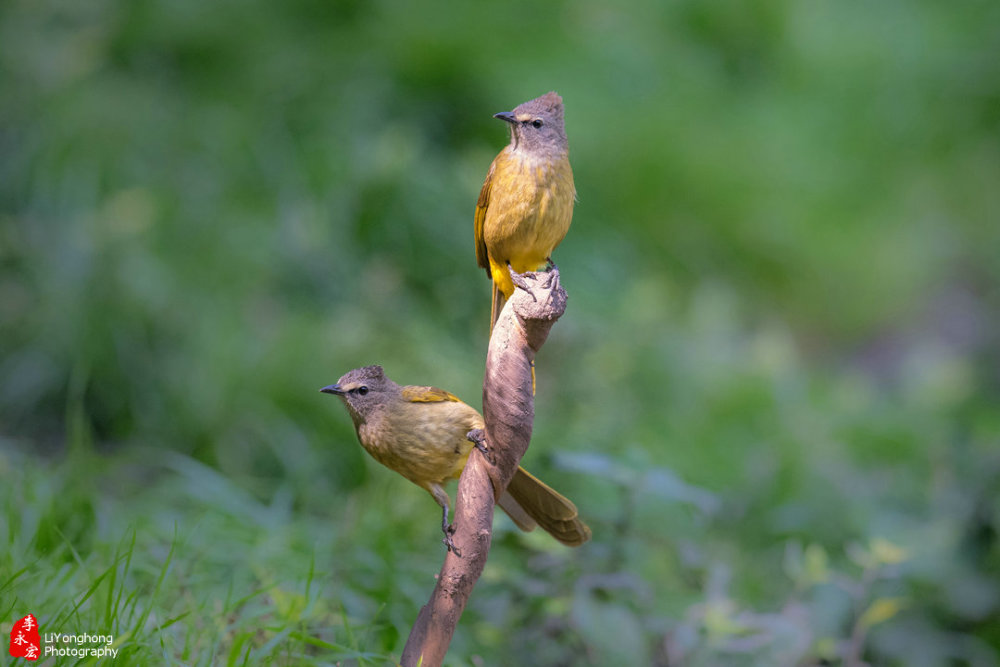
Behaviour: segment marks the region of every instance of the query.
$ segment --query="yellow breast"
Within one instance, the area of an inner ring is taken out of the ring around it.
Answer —
[[[572,172],[567,156],[552,160],[540,159],[508,147],[498,156],[492,182],[489,205],[483,225],[483,236],[491,263],[502,267],[509,262],[514,270],[520,273],[539,269],[565,236],[571,223],[575,194]]]
[[[471,429],[483,427],[481,417],[473,408],[461,402],[444,401],[432,403],[399,403],[395,405],[392,414],[359,426],[358,433],[363,446],[379,462],[421,486],[427,483],[443,483],[447,480],[460,476],[472,446],[465,436]]]

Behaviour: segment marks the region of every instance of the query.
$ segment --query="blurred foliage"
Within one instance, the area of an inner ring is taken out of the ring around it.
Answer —
[[[0,556],[0,629],[30,610],[51,627],[116,630],[137,662],[381,662],[397,654],[438,567],[436,509],[425,494],[366,459],[341,408],[315,391],[350,368],[378,361],[401,383],[435,383],[477,404],[488,328],[488,283],[473,260],[472,209],[486,168],[507,138],[491,115],[554,88],[563,95],[579,198],[572,230],[556,253],[571,305],[538,359],[538,413],[528,465],[577,501],[596,538],[573,552],[499,522],[497,545],[452,646],[453,664],[996,664],[1000,650],[1000,260],[1000,5],[975,0],[820,4],[773,1],[474,4],[334,1],[12,0],[0,6],[0,469],[5,480],[0,530],[12,546]]]

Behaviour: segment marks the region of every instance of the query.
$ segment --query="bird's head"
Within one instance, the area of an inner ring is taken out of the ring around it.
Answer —
[[[509,123],[511,132],[511,143],[515,150],[556,155],[565,155],[568,151],[568,144],[565,133],[564,127],[562,98],[555,92],[549,92],[542,96],[519,105],[513,111],[497,113],[494,117]]]
[[[320,392],[336,395],[343,401],[350,413],[355,425],[362,423],[381,406],[398,397],[400,392],[400,387],[385,375],[382,367],[377,364],[352,370],[343,375],[335,384],[321,388]]]

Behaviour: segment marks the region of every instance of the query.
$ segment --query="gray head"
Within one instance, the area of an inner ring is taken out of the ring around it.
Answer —
[[[513,111],[497,113],[494,117],[509,122],[511,133],[511,145],[516,149],[536,153],[549,153],[554,156],[568,154],[568,144],[564,128],[562,99],[556,92],[549,92],[542,96],[519,105]]]
[[[368,416],[400,395],[401,387],[385,376],[382,366],[373,365],[352,370],[341,377],[336,384],[323,387],[320,392],[338,395],[347,407],[356,426],[366,420]]]

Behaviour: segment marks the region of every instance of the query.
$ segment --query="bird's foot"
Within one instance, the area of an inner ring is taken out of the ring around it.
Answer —
[[[452,537],[456,530],[454,524],[450,524],[444,528],[444,537],[442,541],[445,545],[448,551],[453,552],[457,557],[461,558],[461,553],[459,549],[455,544]]]
[[[486,441],[485,430],[476,428],[472,430],[467,434],[467,438],[492,466],[496,463],[492,451],[487,445]]]
[[[545,270],[547,272],[547,276],[543,286],[546,289],[558,289],[559,285],[559,274],[558,267],[552,262],[551,258],[547,258],[547,264]]]
[[[508,263],[507,267],[512,281],[515,286],[525,291],[531,296],[533,300],[538,301],[534,294],[531,287],[523,274],[517,273]]]

